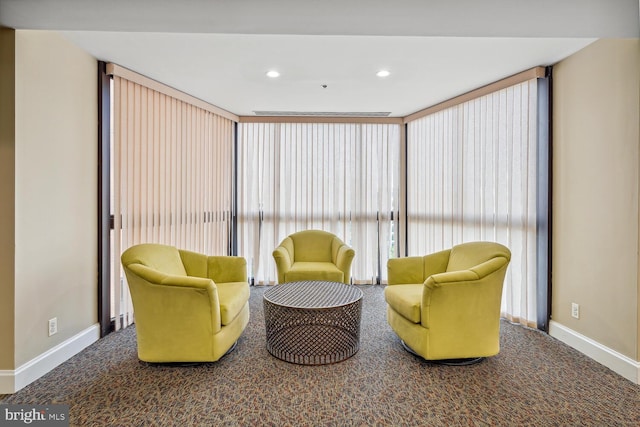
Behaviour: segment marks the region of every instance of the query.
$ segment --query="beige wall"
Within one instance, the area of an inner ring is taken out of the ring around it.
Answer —
[[[632,359],[639,360],[639,313],[638,276],[639,222],[640,88],[640,40],[600,40],[557,64],[553,71],[553,240],[553,279],[552,320]],[[571,318],[571,302],[580,303],[580,319]]]
[[[0,168],[0,349],[0,370],[14,369],[14,248],[15,244],[14,235],[14,223],[15,191],[14,180],[15,136],[14,128],[15,118],[14,114],[15,92],[14,86],[15,68],[14,58],[15,48],[15,31],[0,28],[0,113]]]
[[[95,59],[53,32],[31,31],[15,31],[15,38],[15,251],[15,367],[20,366],[97,322],[97,77],[97,64]],[[48,337],[47,320],[54,317],[58,319],[58,334]]]

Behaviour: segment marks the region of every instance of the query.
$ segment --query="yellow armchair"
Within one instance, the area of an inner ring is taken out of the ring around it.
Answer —
[[[279,283],[308,280],[317,280],[341,282],[349,284],[351,279],[351,264],[356,252],[332,233],[320,230],[307,230],[294,233],[284,239],[273,252],[273,256],[276,263]]]
[[[476,362],[499,353],[500,309],[503,283],[511,255],[509,249],[495,242],[471,242],[455,246],[451,249],[420,257],[395,258],[388,261],[388,284],[384,292],[387,305],[387,321],[407,350],[427,360],[456,364],[464,364]]]
[[[130,247],[122,254],[121,258],[131,294],[134,309],[139,359],[148,362],[215,362],[233,348],[249,321],[249,285],[247,279],[246,261],[243,257],[220,256],[209,256],[158,244],[141,244]]]

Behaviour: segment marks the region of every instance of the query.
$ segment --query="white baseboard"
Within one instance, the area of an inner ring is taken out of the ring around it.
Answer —
[[[100,331],[99,324],[95,324],[77,334],[14,370],[6,370],[0,371],[0,394],[11,394],[16,392],[49,372],[59,365],[72,357],[99,339],[100,335]]]
[[[640,362],[634,360],[607,347],[557,322],[551,321],[549,327],[549,334],[555,338],[561,341],[591,358],[636,384],[640,384]]]

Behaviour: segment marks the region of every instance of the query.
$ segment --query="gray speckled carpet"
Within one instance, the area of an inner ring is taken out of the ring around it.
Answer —
[[[360,351],[350,359],[332,365],[306,366],[291,364],[272,357],[266,350],[262,298],[265,287],[251,287],[251,320],[236,349],[218,362],[186,367],[157,366],[139,362],[137,358],[134,326],[107,336],[40,379],[13,395],[0,397],[0,404],[69,404],[71,426],[423,426],[640,426],[640,387],[551,337],[540,332],[502,322],[500,354],[475,365],[455,367],[427,363],[406,352],[386,322],[383,286],[360,286],[364,293]]]

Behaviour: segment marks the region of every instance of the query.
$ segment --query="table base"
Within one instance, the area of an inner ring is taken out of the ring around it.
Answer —
[[[361,299],[353,303],[344,306],[318,309],[306,309],[278,306],[265,301],[266,340],[269,353],[282,360],[293,363],[307,365],[316,365],[340,362],[354,355],[360,348],[360,329]]]

